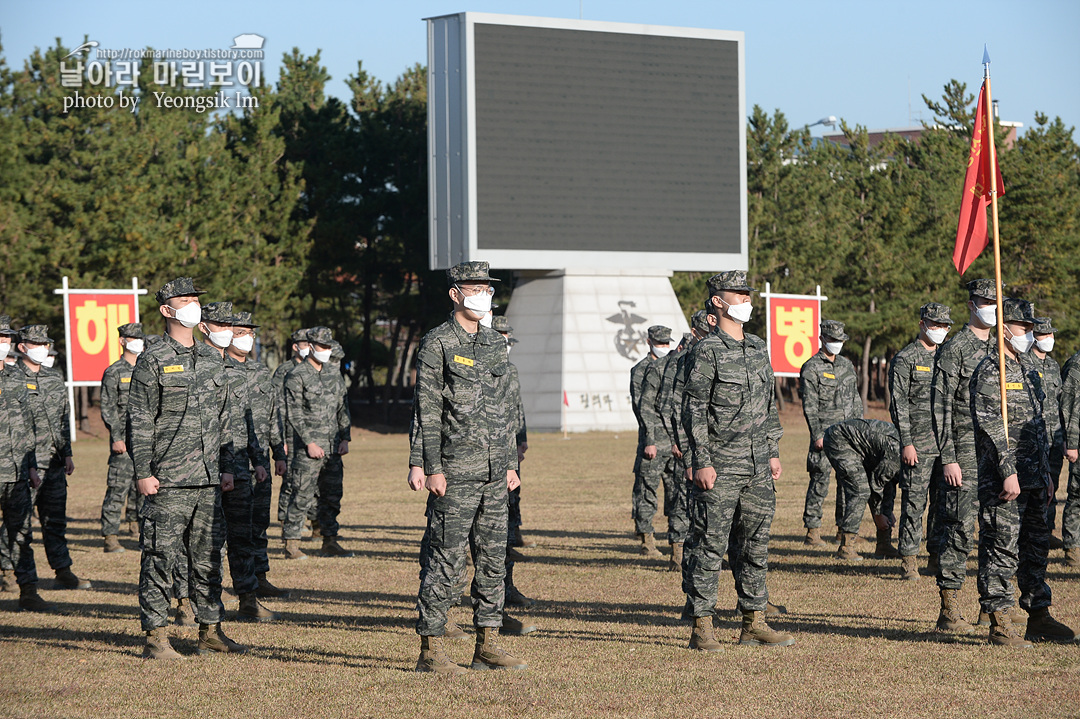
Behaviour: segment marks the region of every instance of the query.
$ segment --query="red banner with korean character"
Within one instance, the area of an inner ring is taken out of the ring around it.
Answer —
[[[117,331],[118,326],[136,321],[135,297],[129,289],[126,294],[68,294],[66,298],[69,322],[69,349],[71,365],[71,381],[76,382],[100,382],[105,369],[120,357],[122,352]]]
[[[767,294],[768,318],[768,343],[771,363],[775,376],[798,376],[801,366],[819,350],[819,327],[821,315],[821,301],[826,298],[819,296],[802,296]]]

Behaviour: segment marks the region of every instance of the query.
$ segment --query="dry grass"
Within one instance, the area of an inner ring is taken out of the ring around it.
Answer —
[[[448,682],[411,672],[419,646],[412,628],[424,499],[405,488],[406,437],[363,433],[346,459],[345,546],[358,554],[352,559],[285,563],[274,540],[271,579],[295,590],[292,599],[266,602],[283,617],[273,625],[228,624],[229,634],[254,648],[248,657],[197,657],[192,637],[175,642],[187,661],[164,665],[142,661],[137,609],[138,551],[130,538],[122,555],[102,554],[97,520],[105,479],[105,443],[97,438],[78,442],[69,509],[71,546],[77,572],[95,582],[91,592],[53,591],[43,578],[44,597],[60,605],[62,615],[15,614],[15,597],[0,594],[1,715],[34,717],[253,716],[314,717],[392,716],[429,717],[502,716],[767,717],[1075,716],[1080,709],[1080,646],[1039,645],[1026,653],[992,649],[984,634],[950,644],[931,635],[938,600],[932,580],[900,583],[897,563],[871,560],[842,567],[823,551],[801,545],[806,431],[799,413],[783,415],[786,428],[769,578],[772,599],[790,612],[774,624],[796,634],[797,646],[776,650],[737,647],[734,613],[723,615],[724,653],[708,656],[687,651],[688,628],[677,619],[683,600],[677,575],[636,557],[629,516],[633,435],[597,434],[578,436],[535,435],[525,468],[525,531],[540,544],[517,572],[518,586],[541,602],[523,615],[542,627],[535,636],[503,639],[506,646],[531,664],[525,673],[474,673]],[[1057,616],[1073,626],[1080,625],[1078,573],[1066,569],[1055,551],[1050,572]],[[963,600],[966,612],[976,611],[974,562]],[[729,575],[724,574],[720,606],[733,607],[736,599]],[[452,655],[463,664],[470,656],[471,642],[452,642]],[[51,576],[38,545],[39,571]],[[469,623],[464,609],[454,609],[456,619]],[[873,535],[868,519],[862,535]]]

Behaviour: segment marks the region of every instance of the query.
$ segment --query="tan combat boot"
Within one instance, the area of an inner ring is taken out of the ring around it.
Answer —
[[[495,642],[498,632],[495,627],[478,627],[474,652],[471,668],[475,670],[505,669],[524,670],[528,665],[497,646]]]
[[[1027,621],[1022,612],[1015,607],[1007,610],[1007,615],[1014,625],[1023,625]],[[991,626],[991,620],[990,613],[985,612],[980,607],[977,624],[979,626]]]
[[[14,571],[0,570],[0,592],[14,592],[18,590],[18,586],[14,576]]]
[[[137,520],[132,520],[127,523],[126,534],[136,537],[140,537],[140,531],[139,524]]]
[[[125,552],[125,548],[119,543],[118,535],[113,534],[104,536],[103,551],[105,553],[121,553]]]
[[[1033,647],[1031,643],[1023,638],[1015,628],[1012,620],[1008,615],[1009,610],[989,613],[991,627],[988,640],[991,645],[1025,649]]]
[[[537,631],[536,625],[527,624],[511,616],[504,611],[502,615],[502,625],[500,630],[500,634],[512,636],[522,636],[530,634]]]
[[[177,605],[175,617],[175,624],[183,628],[193,628],[198,625],[195,619],[194,612],[189,598],[181,598],[177,600]]]
[[[689,648],[695,650],[713,653],[721,652],[723,649],[722,645],[716,640],[713,625],[713,618],[709,616],[694,618],[694,625],[689,643]]]
[[[671,556],[667,567],[668,571],[676,572],[677,571],[681,571],[681,567],[683,559],[683,543],[679,542],[670,543],[671,551]]]
[[[225,653],[244,654],[248,652],[248,647],[240,644],[227,637],[222,630],[219,622],[215,624],[200,624],[197,650],[200,655],[207,655],[215,653]]]
[[[443,638],[454,639],[462,639],[468,637],[467,633],[463,631],[461,627],[456,623],[448,619],[445,625],[444,630]]]
[[[1067,643],[1075,642],[1076,634],[1072,629],[1057,620],[1050,615],[1048,607],[1028,610],[1029,616],[1024,638],[1033,641],[1049,641]]]
[[[858,537],[857,533],[842,533],[840,546],[838,548],[836,554],[836,558],[844,561],[863,561],[863,559],[858,553],[856,549],[856,545],[858,541]]]
[[[879,558],[895,559],[900,557],[899,553],[892,543],[891,530],[882,530],[878,529],[876,535],[876,543],[874,555]]]
[[[662,554],[657,548],[655,542],[654,533],[640,533],[637,535],[641,543],[639,552],[642,556],[653,559],[659,559],[664,558]]]
[[[76,590],[91,589],[91,584],[88,580],[81,579],[74,574],[69,566],[55,571],[55,584],[57,588]]]
[[[311,530],[311,538],[322,538],[323,536],[321,531],[321,527],[318,520],[310,520]]]
[[[300,548],[300,541],[293,539],[285,539],[284,544],[285,558],[289,560],[303,560],[308,558],[308,555],[303,552]]]
[[[275,613],[267,609],[259,603],[255,592],[241,594],[239,598],[239,604],[238,617],[258,622],[267,622],[274,621],[278,618]]]
[[[795,643],[794,637],[786,633],[773,630],[767,625],[764,619],[764,612],[756,611],[744,611],[742,629],[739,641],[740,645],[767,646],[789,646]]]
[[[421,651],[414,671],[421,672],[430,672],[438,674],[458,675],[467,673],[465,669],[450,660],[443,651],[442,637],[421,636]]]
[[[289,591],[277,587],[268,580],[265,573],[257,573],[258,587],[256,591],[256,595],[261,598],[285,598],[289,596]]]
[[[918,581],[919,575],[917,558],[915,555],[901,556],[902,581]]]
[[[1064,550],[1065,561],[1066,565],[1073,568],[1080,567],[1080,547],[1071,547]]]
[[[948,589],[940,589],[941,608],[936,626],[936,632],[969,635],[975,632],[975,628],[964,619],[959,607],[958,590]]]
[[[824,546],[827,544],[821,536],[820,528],[807,528],[805,537],[803,541],[803,545],[817,547]]]
[[[322,539],[322,547],[321,552],[322,556],[342,558],[349,558],[355,555],[341,547],[337,540],[337,536],[324,536]]]
[[[783,609],[770,601],[766,603],[766,608],[764,612],[765,616],[779,616],[787,613],[786,609]]]
[[[183,659],[181,655],[173,649],[169,640],[166,627],[159,627],[152,630],[146,631],[146,643],[143,650],[142,657],[145,659],[178,660]]]
[[[27,611],[45,613],[54,612],[56,609],[55,605],[45,601],[37,592],[36,584],[29,583],[20,585],[19,584],[20,596],[18,604],[19,611]]]

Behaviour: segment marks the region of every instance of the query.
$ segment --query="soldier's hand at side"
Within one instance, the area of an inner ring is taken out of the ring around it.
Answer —
[[[905,445],[902,450],[902,463],[908,466],[914,466],[918,464],[918,459],[917,452],[913,445]]]
[[[424,487],[425,482],[425,478],[422,467],[416,466],[410,466],[407,480],[409,487],[412,491],[417,491]]]
[[[770,467],[772,478],[774,482],[780,478],[782,471],[782,466],[779,458],[770,458]]]
[[[344,440],[339,443],[338,448],[337,454],[342,455],[348,454],[349,450],[349,440]]]
[[[33,489],[39,488],[42,482],[41,477],[37,469],[31,468],[29,471],[29,478],[30,484]]]
[[[65,468],[65,474],[69,476],[72,475],[75,470],[75,468],[72,457],[69,456],[64,458]]]
[[[672,447],[672,452],[675,457],[679,459],[683,458],[683,454],[678,446],[673,444]]]
[[[643,450],[643,457],[648,460],[653,460],[657,455],[657,449],[656,445],[647,445]]]
[[[814,449],[819,451],[823,449],[823,438],[818,438],[813,444]]]
[[[695,485],[704,490],[711,490],[715,484],[716,476],[715,468],[710,467],[706,467],[693,472],[693,480]]]
[[[1014,473],[1005,479],[1003,485],[1003,490],[999,495],[1000,498],[1006,501],[1011,501],[1016,499],[1019,495],[1020,491],[1017,474]]]
[[[685,471],[685,479],[688,481],[693,481],[694,478],[692,469],[689,466]]]
[[[521,484],[519,475],[516,470],[511,469],[507,471],[507,484],[508,492],[518,488]]]
[[[427,476],[425,482],[425,487],[433,494],[438,497],[445,496],[446,490],[446,479],[444,474],[439,473]]]
[[[284,477],[286,473],[287,468],[285,460],[275,460],[275,473],[280,477]]]
[[[947,484],[952,487],[962,487],[962,472],[959,463],[948,463],[943,466],[943,472],[944,478]]]
[[[308,456],[313,459],[319,459],[325,456],[324,450],[316,443],[309,443],[306,449]]]
[[[125,454],[127,451],[126,442],[122,440],[111,442],[110,449],[113,454]]]
[[[230,473],[222,473],[220,482],[221,490],[225,492],[233,491],[235,484],[234,475]]]
[[[887,531],[891,529],[891,525],[887,516],[883,514],[876,514],[871,516],[873,516],[873,520],[878,530],[883,531]]]
[[[150,496],[158,493],[159,487],[159,482],[156,477],[152,476],[135,481],[136,482],[136,487],[141,496]]]
[[[256,482],[264,482],[268,477],[268,472],[266,468],[260,465],[256,466],[254,471]]]
[[[523,461],[528,448],[528,443],[521,443],[517,445],[518,461],[519,463]]]
[[[1077,462],[1080,457],[1080,450],[1076,449],[1065,449],[1065,455],[1066,459],[1072,464]]]

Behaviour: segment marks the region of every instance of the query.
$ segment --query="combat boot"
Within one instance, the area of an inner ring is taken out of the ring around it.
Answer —
[[[275,613],[267,609],[259,603],[255,592],[241,594],[239,598],[239,605],[238,616],[241,618],[258,622],[267,622],[274,621],[278,618]]]
[[[140,531],[139,524],[137,520],[132,520],[127,523],[126,534],[136,537],[140,537]]]
[[[991,645],[1025,649],[1032,648],[1032,644],[1023,638],[1015,628],[1012,620],[1008,615],[1008,610],[995,612],[989,614],[991,627],[988,640]]]
[[[55,584],[57,588],[76,590],[91,589],[91,582],[78,578],[71,570],[70,566],[56,570],[55,579]]]
[[[248,647],[240,644],[227,637],[222,630],[219,622],[215,624],[200,624],[197,650],[200,655],[207,655],[215,653],[225,653],[244,654],[248,652]]]
[[[930,551],[926,568],[926,575],[936,577],[939,570],[939,553],[931,552]]]
[[[146,631],[146,643],[143,650],[142,657],[145,659],[178,660],[183,659],[181,655],[173,649],[169,640],[166,627],[159,627],[152,630]]]
[[[1052,550],[1063,549],[1064,545],[1062,539],[1052,534],[1049,537],[1049,549]]]
[[[820,528],[807,528],[805,537],[803,541],[804,545],[817,547],[824,546],[827,544],[821,536]]]
[[[964,619],[959,607],[958,590],[950,589],[940,589],[941,608],[936,626],[936,632],[969,635],[975,632],[975,628]]]
[[[106,535],[104,538],[103,549],[104,553],[122,553],[126,551],[124,547],[119,543],[118,536],[114,534],[112,535]]]
[[[795,640],[793,636],[784,632],[775,631],[768,626],[764,619],[764,613],[759,611],[743,611],[743,617],[742,630],[740,635],[739,644],[743,645],[764,646],[789,646],[794,644]]]
[[[902,581],[918,581],[919,575],[917,558],[915,555],[901,556]]]
[[[1080,547],[1072,547],[1064,549],[1065,563],[1066,565],[1073,568],[1080,567]]]
[[[301,539],[307,539],[312,537],[312,520],[306,520],[301,531]]]
[[[515,606],[525,608],[529,608],[534,605],[534,601],[524,595],[513,585],[508,585],[505,590],[504,605]]]
[[[530,549],[537,546],[535,541],[525,540],[521,534],[519,528],[513,528],[511,538],[509,544],[513,547]]]
[[[505,669],[524,670],[528,665],[497,646],[495,640],[499,631],[493,627],[478,627],[471,668],[475,670]]]
[[[899,553],[892,543],[891,530],[882,530],[878,529],[876,536],[876,543],[874,555],[879,558],[895,559],[900,557]]]
[[[421,651],[415,668],[415,672],[429,672],[439,674],[458,675],[467,673],[465,669],[450,660],[443,651],[442,637],[421,636]]]
[[[461,639],[465,638],[469,635],[462,630],[458,624],[447,619],[444,629],[443,637],[451,639]]]
[[[709,616],[703,617],[694,617],[694,625],[688,647],[689,649],[714,653],[721,652],[723,649],[721,644],[716,640],[713,625],[713,618]]]
[[[286,598],[290,595],[289,591],[277,587],[268,580],[265,573],[257,573],[258,587],[256,591],[256,595],[261,598]]]
[[[1048,607],[1029,610],[1029,617],[1024,638],[1031,641],[1049,641],[1067,643],[1075,642],[1076,634],[1072,629],[1057,620],[1050,615]]]
[[[47,613],[56,611],[55,605],[45,601],[37,592],[36,584],[32,583],[19,585],[20,595],[18,605],[19,611],[29,611],[34,612]]]
[[[1008,610],[1007,615],[1014,625],[1021,625],[1027,623],[1021,611],[1014,607]],[[979,626],[991,626],[991,620],[990,613],[985,612],[980,608],[977,624]]]
[[[337,536],[324,536],[322,539],[322,547],[321,552],[322,556],[342,558],[350,558],[355,555],[341,547],[337,540]]]
[[[18,586],[14,576],[14,571],[0,570],[0,592],[14,592],[18,590]]]
[[[768,601],[767,600],[766,608],[764,611],[765,616],[778,616],[787,613],[785,609],[782,609],[778,606]]]
[[[650,532],[648,533],[640,533],[637,535],[641,543],[639,552],[642,556],[653,559],[659,559],[664,558],[662,554],[657,548],[655,542],[654,534]]]
[[[311,538],[322,538],[321,526],[317,520],[310,520],[311,530]]]
[[[667,569],[672,572],[681,571],[681,567],[683,559],[683,543],[679,542],[670,543],[671,551],[671,555]]]
[[[300,541],[293,539],[285,539],[284,544],[285,558],[289,560],[303,560],[308,558],[308,555],[303,552],[300,548]]]
[[[193,628],[198,625],[195,619],[194,612],[190,601],[187,597],[178,599],[175,617],[175,624],[180,627],[185,628]]]
[[[527,625],[521,621],[511,616],[504,611],[502,615],[502,625],[500,631],[502,635],[517,636],[522,636],[530,634],[537,631],[537,627],[533,625]]]
[[[858,537],[857,533],[842,533],[840,546],[838,548],[836,554],[836,558],[844,561],[863,561],[863,558],[858,553],[856,549],[856,545],[858,541]]]
[[[512,546],[508,546],[506,550],[506,560],[518,563],[524,563],[530,561],[527,555],[520,552]]]

